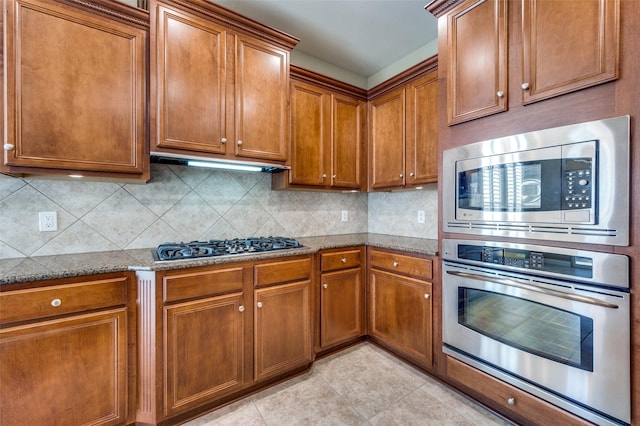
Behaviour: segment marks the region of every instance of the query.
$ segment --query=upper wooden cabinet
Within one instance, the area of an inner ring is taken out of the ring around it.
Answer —
[[[438,88],[437,71],[434,70],[435,64],[427,63],[430,67],[427,73],[407,82],[405,73],[405,83],[372,99],[369,103],[369,190],[412,187],[437,181],[437,135],[438,123],[437,102]]]
[[[152,0],[150,4],[150,25],[151,43],[150,62],[151,88],[150,93],[151,151],[222,158],[284,162],[287,158],[289,97],[289,53],[298,40],[258,24],[204,0],[192,1],[176,0],[163,2]]]
[[[3,3],[5,10],[3,60],[5,64],[4,81],[5,134],[3,159],[0,170],[12,174],[64,174],[149,180],[149,160],[145,150],[146,134],[146,22],[145,13],[113,2],[101,1],[89,2],[72,0],[56,2],[37,0],[8,0]]]
[[[291,66],[291,135],[289,161],[291,171],[273,176],[273,189],[292,188],[351,189],[361,190],[365,188],[365,181],[366,105],[366,91],[331,79],[298,67]]]
[[[454,8],[439,12],[447,14],[440,19],[446,20],[446,57],[448,92],[448,124],[455,124],[507,110],[509,106],[508,96],[510,87],[521,94],[521,103],[527,104],[612,80],[618,78],[620,0],[566,1],[523,0],[519,3],[502,0],[468,0],[454,3]],[[442,2],[438,1],[429,6],[435,11]],[[508,23],[515,23],[516,27],[508,29]],[[520,31],[521,41],[515,34]]]

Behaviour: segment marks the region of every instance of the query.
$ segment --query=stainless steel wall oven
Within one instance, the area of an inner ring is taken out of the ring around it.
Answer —
[[[445,353],[597,424],[630,424],[630,346],[629,261],[626,256],[597,252],[516,243],[445,239],[442,243],[443,265],[443,340]]]

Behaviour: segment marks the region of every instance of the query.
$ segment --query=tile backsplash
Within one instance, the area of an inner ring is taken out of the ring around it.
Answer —
[[[430,238],[437,238],[437,194],[435,190],[393,193],[338,193],[295,191],[272,191],[270,174],[231,172],[152,164],[150,183],[134,184],[6,177],[0,174],[0,258],[6,258],[154,247],[163,242],[229,238],[252,236],[284,235],[298,237],[368,232]],[[42,211],[57,212],[58,230],[53,232],[39,232],[38,213]],[[426,224],[418,224],[416,218],[417,210],[426,210]],[[342,210],[348,210],[348,222],[340,222]]]

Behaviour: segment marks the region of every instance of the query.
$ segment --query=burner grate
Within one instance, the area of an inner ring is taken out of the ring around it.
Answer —
[[[160,244],[153,252],[153,256],[156,261],[191,259],[258,252],[297,248],[303,246],[296,240],[291,238],[281,237],[252,237],[243,239],[238,238],[234,239],[184,242],[178,243],[171,242]]]

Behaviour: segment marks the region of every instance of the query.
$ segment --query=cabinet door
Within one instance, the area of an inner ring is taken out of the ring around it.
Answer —
[[[333,94],[332,99],[332,119],[331,186],[360,189],[362,185],[362,157],[363,143],[365,136],[362,131],[363,126],[365,103],[343,95]]]
[[[255,380],[257,381],[281,374],[300,366],[310,363],[312,359],[312,341],[311,332],[310,281],[302,281],[293,283],[264,288],[255,290],[254,298],[256,305],[254,328],[255,340],[254,348],[255,372]]]
[[[268,160],[286,160],[288,139],[289,95],[289,52],[258,40],[244,36],[237,36],[235,66],[236,77],[235,112],[236,133],[235,152],[237,156]]]
[[[438,173],[438,88],[437,71],[433,71],[408,85],[407,91],[406,142],[406,170],[407,176],[406,181],[408,185],[424,184],[437,181]]]
[[[370,156],[369,160],[370,174],[370,188],[373,189],[405,185],[404,174],[405,158],[404,154],[405,134],[405,88],[400,88],[386,94],[370,102],[369,118],[370,134],[369,146]]]
[[[145,158],[145,105],[146,93],[145,56],[146,32],[96,14],[48,1],[30,0],[7,0],[6,5],[5,40],[6,128],[7,147],[4,151],[3,171],[20,173],[20,166],[50,170],[88,171],[98,175],[106,175],[110,172],[130,175],[141,175],[148,172],[148,157]]]
[[[152,106],[152,146],[209,153],[225,153],[226,146],[222,138],[233,138],[226,132],[225,121],[226,90],[225,85],[225,61],[227,34],[224,28],[214,23],[191,14],[169,8],[158,3],[151,11],[152,20],[151,31],[156,41],[151,53],[151,74],[155,79],[151,92]]]
[[[0,424],[17,426],[55,424],[72,425],[89,424],[112,425],[125,423],[127,398],[127,349],[126,308],[118,309],[13,327],[0,330]]]
[[[234,294],[168,306],[164,308],[165,355],[164,374],[165,415],[168,416],[211,400],[235,390],[243,384],[244,310],[241,293]]]
[[[451,125],[507,110],[507,70],[507,0],[467,0],[447,15],[448,100],[447,104],[448,122]]]
[[[361,269],[352,269],[348,270],[321,274],[321,294],[320,298],[321,320],[320,331],[321,347],[326,348],[339,343],[344,342],[364,334],[364,290]]]
[[[586,2],[582,0],[549,1],[531,0],[523,0],[523,69],[522,84],[523,102],[526,104],[615,79],[618,75],[619,51],[619,0],[597,0]]]
[[[322,89],[307,83],[293,81],[291,85],[291,123],[290,184],[296,184],[322,186],[327,185],[329,181],[327,174],[329,171],[327,154],[330,142],[330,95]]]
[[[399,352],[428,366],[432,365],[432,320],[431,283],[377,270],[371,270],[369,276],[369,335],[378,338]]]

